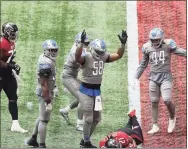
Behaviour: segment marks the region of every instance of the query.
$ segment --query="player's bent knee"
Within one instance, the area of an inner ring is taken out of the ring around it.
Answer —
[[[93,123],[93,116],[89,116],[85,117],[85,122],[89,124]]]
[[[93,121],[94,125],[96,125],[101,121],[101,117],[98,118]]]
[[[159,98],[153,97],[149,99],[152,101],[150,102],[154,103],[158,103],[159,102]]]

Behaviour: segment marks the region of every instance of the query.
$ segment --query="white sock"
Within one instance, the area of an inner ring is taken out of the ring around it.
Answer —
[[[13,120],[12,123],[15,124],[19,124],[18,120]]]
[[[77,119],[77,125],[83,125],[84,121],[83,123],[83,120],[81,120]]]
[[[65,109],[68,113],[70,110],[70,106],[66,106],[68,107],[65,107]]]

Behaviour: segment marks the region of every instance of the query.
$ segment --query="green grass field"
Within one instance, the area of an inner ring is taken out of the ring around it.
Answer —
[[[19,120],[22,127],[29,130],[28,134],[13,133],[10,131],[11,123],[11,117],[7,108],[8,101],[3,91],[1,98],[1,148],[25,148],[24,141],[27,138],[31,135],[34,125],[35,120],[38,116],[38,102],[35,94],[36,82],[36,63],[39,56],[43,51],[41,44],[47,39],[51,38],[57,41],[60,46],[60,51],[57,64],[57,83],[60,93],[59,97],[55,99],[54,107],[50,122],[48,126],[47,139],[46,143],[49,148],[79,148],[79,142],[83,135],[75,130],[76,118],[76,110],[71,111],[70,118],[74,126],[68,125],[66,123],[61,117],[59,113],[59,109],[67,105],[73,98],[69,93],[64,93],[60,78],[65,57],[73,43],[74,37],[77,33],[85,29],[88,34],[93,38],[103,38],[106,42],[109,51],[116,52],[116,50],[120,45],[117,35],[122,29],[126,29],[126,13],[125,2],[111,2],[99,1],[95,2],[87,1],[71,1],[73,2],[63,1],[47,2],[27,1],[23,2],[19,1],[3,1],[1,4],[1,23],[9,21],[17,24],[19,28],[19,38],[16,44],[17,55],[16,62],[22,67],[20,77],[22,79],[19,86],[19,100],[18,104],[19,108]],[[106,64],[103,77],[102,92],[104,103],[102,118],[102,120],[92,137],[92,142],[96,145],[98,145],[98,141],[110,131],[114,130],[124,125],[127,120],[125,116],[128,110],[127,71],[127,55],[125,54],[121,60],[110,64]],[[26,106],[27,102],[33,102],[34,106],[34,110],[28,110]]]

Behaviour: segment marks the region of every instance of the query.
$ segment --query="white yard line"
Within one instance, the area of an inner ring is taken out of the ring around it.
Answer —
[[[132,85],[133,85],[135,73],[137,68],[139,64],[139,58],[138,39],[138,34],[137,15],[137,2],[135,1],[128,1],[126,2],[127,14],[127,19],[126,17],[127,22],[127,26],[128,40],[127,44],[128,56],[128,90],[129,106],[129,110],[134,109],[136,109],[136,115],[139,122],[141,125],[141,113],[140,94],[140,87],[137,87],[136,90],[133,90]]]

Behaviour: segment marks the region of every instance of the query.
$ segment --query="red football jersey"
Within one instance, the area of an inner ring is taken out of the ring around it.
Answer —
[[[115,139],[116,140],[120,143],[123,145],[121,146],[127,146],[129,143],[129,138],[127,134],[123,132],[119,131],[116,132],[114,132],[107,135],[110,137],[112,135]],[[99,147],[101,148],[105,148],[105,144],[108,139],[106,136],[105,138],[100,141],[99,143]]]
[[[0,46],[0,59],[1,57],[0,61],[1,60],[5,62],[8,62],[8,60],[13,54],[15,49],[15,45],[14,42],[10,42],[6,39],[3,37],[1,37]]]

